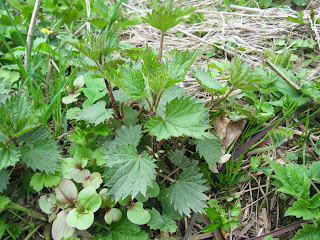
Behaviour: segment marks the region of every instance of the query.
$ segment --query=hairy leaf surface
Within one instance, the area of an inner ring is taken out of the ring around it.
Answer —
[[[53,139],[41,139],[43,140],[38,140],[33,143],[35,144],[28,144],[22,148],[22,163],[25,163],[26,165],[34,170],[42,171],[48,173],[54,173],[55,171],[60,169],[59,162],[59,157],[61,157],[60,152],[57,145]]]
[[[161,215],[155,208],[151,208],[153,209],[149,211],[151,215],[151,219],[148,225],[150,228],[151,229],[160,229],[160,231],[166,232],[170,232],[172,233],[176,231],[177,227],[177,225],[175,221],[171,219],[167,216],[165,214]]]
[[[202,138],[206,135],[205,130],[211,127],[206,122],[206,115],[207,111],[203,103],[197,102],[197,100],[189,97],[182,97],[174,99],[170,102],[166,104],[165,117],[156,116],[152,118],[147,122],[145,126],[149,131],[151,135],[156,136],[158,141],[172,137],[187,136],[198,138]]]
[[[203,212],[206,207],[205,201],[209,198],[202,192],[208,190],[204,184],[205,180],[202,179],[202,175],[197,168],[191,168],[184,171],[180,176],[180,178],[169,187],[168,197],[176,210],[181,214],[185,214],[190,217],[191,210],[198,212]]]
[[[20,159],[21,155],[20,150],[13,145],[14,144],[9,144],[8,146],[1,148],[0,149],[0,170],[6,168],[10,166],[14,166]]]
[[[6,169],[2,169],[1,171],[0,169],[0,194],[5,188],[6,190],[6,188],[9,183],[10,177],[9,173]]]
[[[123,145],[116,145],[114,148],[107,151],[107,155],[104,157],[107,159],[106,164],[110,169],[109,169],[104,173],[107,178],[106,185],[111,188],[109,193],[114,195],[115,201],[125,198],[131,194],[133,199],[139,192],[145,196],[148,186],[153,186],[151,181],[155,179],[156,170],[157,166],[156,167],[155,160],[151,156],[145,153],[139,156],[136,149],[134,146],[125,144]]]

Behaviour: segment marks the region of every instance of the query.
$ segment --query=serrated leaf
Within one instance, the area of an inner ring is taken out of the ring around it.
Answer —
[[[146,82],[144,76],[140,67],[138,64],[131,65],[127,64],[129,65],[124,65],[121,70],[122,73],[120,79],[118,79],[118,81],[117,85],[130,97],[135,100],[141,98],[145,95],[146,91]]]
[[[153,210],[149,210],[149,211],[151,215],[151,219],[148,225],[150,228],[151,229],[160,229],[160,231],[174,233],[172,232],[176,232],[177,228],[177,225],[175,221],[171,219],[167,216],[165,214],[161,216],[161,214],[154,208],[151,209]]]
[[[156,167],[155,160],[151,156],[145,153],[139,156],[135,147],[131,145],[119,145],[114,148],[108,151],[105,157],[107,159],[106,166],[110,168],[103,174],[107,177],[106,184],[110,189],[109,194],[113,194],[116,202],[120,199],[124,199],[131,194],[133,199],[139,192],[145,195],[147,190],[147,186],[152,186],[152,182],[155,178],[156,171],[157,165]]]
[[[307,224],[303,223],[301,225],[303,229],[300,229],[297,233],[291,240],[311,240],[320,239],[320,228],[318,224]]]
[[[276,179],[280,181],[282,185],[282,186],[278,188],[278,191],[289,194],[297,198],[301,197],[301,198],[305,199],[309,199],[309,194],[310,182],[309,178],[304,174],[302,176],[298,174],[298,173],[293,167],[288,164],[284,166],[279,163],[274,162],[272,161],[268,161],[271,166],[274,170]]]
[[[201,157],[203,157],[208,164],[209,168],[212,172],[217,172],[217,164],[219,164],[221,160],[221,157],[223,149],[221,145],[221,140],[216,137],[217,138],[211,139],[205,139],[197,140],[196,143],[196,149],[199,153]]]
[[[197,100],[189,97],[182,97],[174,99],[170,102],[166,104],[165,117],[156,116],[152,118],[146,123],[145,127],[147,128],[151,135],[156,136],[158,141],[172,137],[188,136],[201,139],[206,135],[205,130],[211,127],[207,123],[206,116],[207,110],[203,103],[197,102]]]
[[[51,133],[49,129],[41,125],[31,130],[31,131],[24,134],[19,137],[19,141],[22,142],[33,143],[37,140],[49,138],[51,138]]]
[[[290,137],[294,134],[294,131],[290,129],[284,128],[280,128],[282,129],[274,129],[270,131],[269,130],[269,135],[271,139],[272,143],[275,149],[276,148],[279,146]]]
[[[107,109],[106,111],[106,102],[104,101],[100,101],[85,109],[84,109],[80,112],[77,115],[74,119],[81,120],[83,120],[89,123],[93,123],[93,124],[97,125],[104,122],[104,121],[109,119],[113,117],[112,115],[114,112],[114,110],[112,109]]]
[[[199,161],[192,160],[186,156],[185,155],[185,150],[174,149],[176,150],[174,151],[170,151],[168,156],[171,162],[178,167],[181,167],[182,169],[186,169],[188,168],[197,166],[198,162]]]
[[[168,190],[168,197],[176,210],[181,214],[185,214],[190,217],[191,210],[192,210],[198,213],[203,212],[206,207],[205,201],[209,198],[203,193],[208,188],[204,184],[205,180],[202,179],[202,175],[197,168],[191,168],[184,171],[176,182],[172,183]]]
[[[141,230],[139,226],[130,222],[127,218],[127,217],[122,217],[120,221],[111,224],[110,227],[110,231],[105,235],[99,235],[99,234],[94,237],[93,240],[145,240],[149,239],[147,233]],[[126,216],[126,211],[125,213],[122,209],[122,216]]]
[[[298,198],[298,200],[294,202],[292,206],[290,207],[289,207],[284,216],[294,216],[298,218],[303,218],[303,220],[307,220],[315,218],[317,219],[320,218],[320,213],[319,209],[311,209],[309,208],[310,204],[309,201],[305,200],[301,198]]]
[[[221,83],[213,77],[211,76],[210,75],[209,71],[206,70],[201,68],[197,68],[192,70],[194,76],[199,84],[209,92],[214,92],[219,91],[224,87],[222,83]],[[218,72],[214,72],[216,73]],[[215,74],[217,75],[219,74]]]
[[[85,84],[86,84],[86,88],[83,89],[83,92],[85,95],[89,100],[91,104],[95,103],[97,101],[102,98],[107,94],[106,89],[106,85],[104,79],[100,78],[94,78],[89,75],[91,74],[84,74],[83,76]]]
[[[21,154],[19,149],[12,144],[9,144],[9,145],[3,148],[0,148],[0,170],[3,169],[4,169],[10,166],[15,166],[16,163],[20,160]]]
[[[123,122],[126,127],[133,126],[135,126],[138,120],[138,118],[139,112],[126,105],[124,105],[122,109],[123,109]]]
[[[9,173],[6,169],[2,169],[1,171],[0,169],[0,193],[5,189],[6,189],[8,184],[9,184],[10,177]]]
[[[313,162],[309,168],[310,170],[310,178],[315,181],[319,183],[320,183],[320,162]]]
[[[188,70],[199,54],[198,54],[196,50],[192,52],[187,51],[183,51],[174,49],[169,53],[171,58],[171,61],[167,61],[165,62],[166,72],[168,73],[169,77],[169,78],[166,84],[166,87],[169,87],[184,80]]]
[[[192,12],[197,8],[193,7],[188,7],[182,8],[178,7],[174,8],[173,1],[174,0],[166,0],[163,5],[160,5],[160,1],[158,0],[152,0],[150,1],[153,7],[152,13],[147,13],[147,16],[142,18],[144,21],[148,23],[152,26],[158,29],[163,32],[167,31],[168,29],[172,28],[180,23],[183,19],[182,17]]]
[[[243,61],[241,61],[239,57],[236,57],[232,60],[229,71],[230,76],[230,80],[233,86],[244,91],[249,90],[249,91],[256,90],[258,87],[257,83],[258,83],[263,80],[261,76],[260,75],[255,73],[248,64]]]
[[[125,144],[132,145],[135,147],[137,147],[138,146],[142,136],[141,126],[139,125],[135,125],[137,126],[132,126],[128,127],[122,126],[122,128],[115,131],[116,136],[113,142],[117,144]]]
[[[33,107],[27,95],[28,94],[15,94],[11,96],[11,98],[7,101],[6,106],[6,108],[10,111],[12,122],[16,125],[18,124],[19,120],[27,117],[30,116],[33,111]]]
[[[33,175],[30,182],[30,186],[32,186],[34,190],[38,191],[38,192],[42,190],[45,187],[49,188],[53,186],[57,186],[60,182],[62,178],[62,176],[61,172],[49,173],[38,172]]]
[[[309,202],[310,203],[309,208],[311,209],[318,208],[320,205],[320,193],[315,193],[317,194],[313,195]]]
[[[22,163],[24,163],[35,171],[37,170],[42,171],[48,173],[53,173],[60,169],[59,160],[61,156],[57,145],[53,139],[41,139],[43,140],[38,140],[33,143],[35,144],[28,144],[22,148]]]
[[[11,200],[7,197],[5,196],[0,195],[0,213],[1,211],[1,210],[5,208],[8,203],[10,203]]]

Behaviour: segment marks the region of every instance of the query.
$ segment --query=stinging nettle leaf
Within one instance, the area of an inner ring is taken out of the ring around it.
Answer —
[[[26,165],[34,170],[42,171],[48,173],[53,173],[60,169],[59,161],[60,162],[59,158],[61,157],[60,152],[57,145],[53,139],[42,139],[34,142],[34,144],[28,144],[23,147],[21,152],[22,154],[22,163],[25,163]]]
[[[207,110],[203,103],[197,102],[197,100],[189,97],[182,97],[174,99],[170,102],[166,104],[165,117],[156,116],[152,118],[146,123],[145,127],[147,128],[151,135],[156,136],[158,141],[172,137],[188,136],[201,139],[208,134],[204,131],[211,127],[207,123]]]
[[[16,162],[18,162],[20,159],[21,155],[20,150],[13,145],[14,144],[9,144],[9,145],[3,148],[0,148],[0,170],[3,169],[4,169],[10,166],[15,166]]]
[[[204,184],[205,180],[202,179],[202,175],[197,168],[191,168],[184,171],[176,182],[172,183],[168,190],[168,197],[176,210],[181,214],[185,214],[190,217],[191,210],[192,210],[198,213],[203,212],[207,206],[205,202],[208,198],[203,192],[207,190],[207,188]]]
[[[136,148],[139,144],[140,140],[142,136],[142,132],[140,124],[135,126],[132,126],[128,127],[122,126],[122,128],[115,131],[116,136],[113,142],[117,144],[125,144],[132,145]]]
[[[208,164],[210,170],[214,172],[217,172],[217,164],[219,164],[221,160],[221,157],[223,149],[221,145],[221,141],[219,138],[215,137],[216,138],[206,139],[208,138],[197,140],[196,143],[196,149],[199,153],[201,157],[203,157]]]
[[[10,177],[9,173],[6,169],[2,169],[1,171],[0,169],[0,193],[5,189],[6,189],[8,184],[9,184]]]
[[[170,233],[176,232],[177,228],[177,226],[176,222],[164,214],[161,217],[161,214],[154,208],[151,209],[153,210],[149,210],[149,211],[151,215],[151,219],[148,225],[150,228],[151,229],[160,229],[160,231],[167,232],[172,232]]]
[[[145,196],[148,186],[152,186],[152,182],[155,178],[156,170],[157,166],[154,162],[156,161],[151,156],[145,153],[139,156],[135,147],[131,145],[117,145],[112,149],[108,150],[105,158],[107,159],[106,166],[110,168],[106,171],[104,175],[107,178],[106,185],[111,188],[109,194],[113,194],[116,202],[120,199],[124,199],[131,194],[133,199],[139,192]]]
[[[196,68],[198,69],[192,69],[193,75],[196,79],[199,84],[209,92],[215,92],[220,90],[224,88],[224,85],[217,80],[213,77],[211,77],[209,72],[207,70],[200,68]]]
[[[274,129],[270,131],[269,130],[269,135],[271,139],[272,143],[275,149],[276,148],[279,146],[290,137],[294,134],[294,131],[290,129],[282,128],[280,129]]]

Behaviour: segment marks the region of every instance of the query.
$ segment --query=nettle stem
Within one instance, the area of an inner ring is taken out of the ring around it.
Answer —
[[[108,90],[112,105],[113,108],[116,112],[117,117],[115,118],[119,121],[122,122],[123,117],[120,112],[119,108],[115,100],[112,89],[110,82],[106,79],[104,79]]]
[[[163,49],[163,45],[164,41],[165,31],[162,31],[161,34],[160,45],[158,57],[158,61],[161,62]]]
[[[212,110],[224,100],[233,92],[234,88],[233,86],[231,87],[230,87],[223,97],[222,97],[214,103],[212,105],[210,108],[210,110]]]

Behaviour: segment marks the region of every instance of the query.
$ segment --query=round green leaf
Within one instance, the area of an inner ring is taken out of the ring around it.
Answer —
[[[122,213],[119,209],[115,208],[111,208],[111,209],[107,211],[104,217],[106,223],[110,225],[111,223],[119,221],[122,217]]]
[[[76,166],[77,162],[74,158],[68,158],[64,159],[61,163],[61,169],[63,177],[66,178],[70,179],[72,178],[71,175],[72,168],[73,170]]]
[[[81,212],[78,207],[77,209],[73,209],[69,214],[67,218],[67,223],[69,227],[74,227],[80,230],[85,230],[89,228],[93,223],[94,219],[94,213],[90,211]]]
[[[85,188],[79,192],[78,201],[78,208],[82,208],[85,210],[92,212],[96,212],[100,207],[102,203],[102,200],[99,194],[97,194],[96,189],[92,187],[87,187]]]
[[[147,223],[150,221],[151,217],[150,213],[147,210],[143,209],[143,203],[139,202],[136,202],[135,204],[131,206],[131,207],[127,212],[127,216],[130,221],[135,224],[142,225]]]
[[[118,201],[120,205],[125,206],[126,206],[130,203],[132,199],[131,200],[132,196],[131,195],[127,196],[127,197],[123,199],[119,199]]]
[[[157,197],[159,195],[160,191],[160,189],[158,185],[155,181],[152,181],[152,186],[148,186],[147,190],[147,194],[151,197]]]
[[[72,202],[77,199],[78,195],[78,191],[75,185],[71,180],[64,178],[63,178],[58,186],[54,188],[55,193],[56,197],[56,203],[59,207],[63,208],[66,203],[68,203]]]
[[[52,225],[52,238],[55,240],[59,240],[63,238],[63,236],[66,240],[67,238],[72,236],[73,234],[75,229],[72,227],[68,226],[67,222],[67,218],[68,214],[66,212],[62,211],[57,215]]]
[[[102,182],[101,174],[99,172],[95,172],[90,175],[90,176],[85,179],[83,183],[83,187],[88,187],[90,186],[96,188],[94,189],[98,189],[103,181]]]
[[[77,168],[73,168],[75,169],[72,169],[71,174],[72,177],[75,182],[79,183],[83,183],[86,179],[90,177],[90,171],[88,169],[84,169],[82,170]]]
[[[135,198],[140,202],[145,202],[150,198],[147,196],[145,196],[139,192]]]
[[[57,207],[55,204],[56,204],[56,198],[54,194],[47,194],[49,195],[44,195],[40,197],[39,202],[40,209],[45,213],[47,214],[51,214],[56,211]]]

